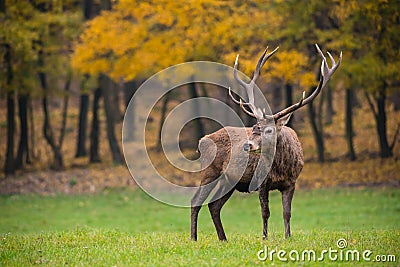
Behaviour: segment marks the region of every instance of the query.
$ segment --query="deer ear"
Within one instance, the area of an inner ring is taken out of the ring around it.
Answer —
[[[279,128],[287,124],[289,121],[291,117],[292,113],[290,113],[286,115],[276,121],[276,125],[278,129]]]

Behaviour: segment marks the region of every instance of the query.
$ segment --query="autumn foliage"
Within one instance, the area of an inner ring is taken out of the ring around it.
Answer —
[[[91,140],[100,140],[100,145],[93,145],[93,152],[102,149],[93,162],[103,160],[109,156],[106,140],[114,139],[109,146],[114,148],[119,159],[114,164],[123,162],[119,148],[121,120],[126,104],[118,99],[119,93],[124,94],[126,103],[140,83],[155,73],[172,65],[189,61],[205,60],[219,62],[232,66],[236,55],[240,54],[240,70],[251,77],[255,61],[266,46],[273,48],[280,46],[278,53],[268,62],[261,82],[264,92],[278,108],[286,106],[292,101],[296,101],[303,91],[309,92],[318,82],[320,60],[313,44],[318,43],[324,51],[330,51],[336,56],[343,50],[343,62],[321,97],[295,115],[294,127],[300,134],[309,161],[346,161],[345,169],[353,176],[351,168],[363,169],[364,160],[375,162],[369,166],[380,166],[375,160],[377,152],[381,158],[392,158],[393,162],[385,162],[385,168],[393,179],[393,170],[397,168],[398,148],[399,103],[400,65],[400,2],[383,0],[373,1],[319,1],[283,1],[279,0],[259,1],[225,1],[203,0],[175,1],[166,0],[152,1],[129,0],[57,1],[40,0],[34,1],[20,0],[16,1],[2,0],[0,4],[0,100],[0,131],[3,137],[0,146],[5,152],[0,156],[1,166],[8,175],[32,163],[34,169],[43,169],[52,158],[65,155],[66,166],[83,165],[74,159],[71,147],[75,147],[77,127],[75,120],[83,111],[77,111],[77,94],[88,102],[80,104],[86,112],[82,117]],[[172,95],[171,103],[165,105],[166,111],[179,101],[191,96],[186,93]],[[37,147],[44,151],[47,163],[36,167],[35,162]],[[207,87],[197,87],[197,93],[227,100]],[[66,140],[55,148],[44,138],[51,131],[54,140]],[[152,133],[156,133],[161,115],[157,109],[153,117]],[[307,177],[327,176],[323,171],[312,172],[306,169]],[[375,176],[361,175],[371,183]],[[361,160],[352,165],[348,160]],[[30,156],[21,161],[22,154]],[[311,185],[314,178],[307,182]],[[127,88],[135,88],[128,92]]]

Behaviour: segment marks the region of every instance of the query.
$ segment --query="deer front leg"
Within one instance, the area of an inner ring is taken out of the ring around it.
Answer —
[[[263,238],[264,240],[267,239],[268,235],[268,220],[270,216],[269,201],[269,191],[265,186],[261,186],[259,193],[259,199],[261,207],[262,218],[263,224]]]
[[[283,216],[285,228],[285,236],[286,238],[290,237],[291,233],[290,232],[290,228],[291,208],[291,204],[295,189],[295,185],[292,185],[291,187],[282,191],[281,190],[282,196]]]
[[[228,192],[221,198],[215,201],[208,204],[209,210],[214,224],[220,241],[227,241],[220,217],[220,212],[223,206],[226,202],[231,196],[235,189],[233,189]]]

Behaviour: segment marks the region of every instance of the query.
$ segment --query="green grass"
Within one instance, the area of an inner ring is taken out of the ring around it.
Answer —
[[[356,249],[361,252],[367,249],[372,251],[372,258],[379,254],[395,255],[396,262],[379,263],[383,266],[400,265],[400,189],[332,189],[328,190],[297,191],[293,202],[292,223],[292,239],[283,239],[283,225],[280,193],[272,192],[270,197],[271,215],[268,242],[261,239],[261,218],[257,194],[235,194],[225,206],[222,212],[222,219],[229,242],[223,243],[219,242],[207,208],[201,210],[199,218],[199,242],[190,242],[190,209],[172,207],[155,201],[139,190],[114,190],[95,195],[43,197],[35,195],[0,196],[0,266],[21,266],[41,264],[52,266],[56,265],[89,266],[131,266],[144,265],[163,266],[167,265],[176,266],[198,265],[203,266],[238,266],[270,263],[269,258],[264,262],[257,259],[257,252],[267,246],[268,250],[298,250],[313,249],[319,254],[324,249],[337,249],[336,242],[339,238],[345,238],[348,243],[347,249]],[[337,261],[332,263],[326,255],[324,262],[335,266],[339,263],[352,265],[358,262]],[[306,261],[293,264],[318,266],[322,263]],[[273,264],[282,264],[275,255]],[[377,263],[364,261],[358,264],[363,265]]]

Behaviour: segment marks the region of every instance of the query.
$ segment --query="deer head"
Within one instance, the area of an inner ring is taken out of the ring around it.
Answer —
[[[260,153],[271,147],[271,145],[283,126],[286,125],[289,120],[292,113],[303,106],[308,104],[319,94],[340,64],[342,59],[342,51],[337,64],[330,52],[327,52],[332,64],[332,68],[329,68],[326,58],[316,43],[315,45],[317,50],[322,58],[320,79],[317,88],[305,99],[305,91],[303,92],[302,97],[299,102],[280,111],[272,115],[267,115],[263,109],[255,105],[254,96],[254,89],[255,83],[259,76],[261,69],[265,63],[278,49],[278,47],[271,52],[267,54],[267,47],[259,59],[252,79],[248,84],[238,77],[238,62],[239,54],[236,58],[234,68],[234,79],[245,89],[248,96],[248,102],[244,102],[242,99],[236,100],[231,93],[230,87],[229,90],[229,94],[233,101],[240,106],[245,113],[257,119],[257,123],[252,127],[252,134],[244,144],[243,149],[249,152]]]

